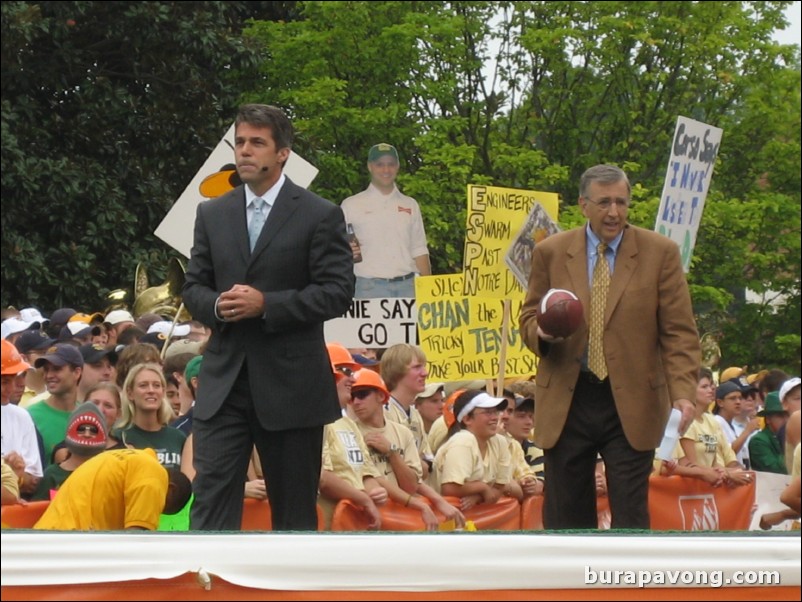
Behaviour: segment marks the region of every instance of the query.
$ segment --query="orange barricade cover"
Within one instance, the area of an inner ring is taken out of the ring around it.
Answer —
[[[245,498],[243,505],[243,514],[241,524],[241,529],[245,531],[272,531],[272,515],[269,502],[268,500],[258,500],[250,498]],[[318,531],[324,530],[324,521],[321,507],[317,505]]]
[[[480,504],[462,512],[467,520],[473,521],[477,530],[517,530],[521,528],[521,506],[515,498],[503,497],[493,504]],[[460,498],[444,496],[445,500],[458,507],[460,506]]]
[[[494,504],[481,504],[463,513],[467,520],[474,522],[477,530],[519,530],[521,523],[521,511],[519,503],[513,498],[504,497]],[[378,507],[382,517],[382,531],[421,531],[425,529],[419,510],[388,501],[385,505]],[[336,506],[332,520],[332,531],[363,531],[368,529],[368,520],[362,509],[348,500],[341,500]],[[460,502],[459,498],[445,497],[446,501],[458,507]],[[435,513],[442,522],[444,518],[435,509]]]
[[[269,531],[272,530],[272,515],[269,502],[266,500],[260,500],[249,498],[245,498],[243,505],[243,512],[241,526],[242,530],[250,531],[255,530]]]
[[[755,480],[754,476],[749,484],[733,488],[725,486],[715,488],[698,479],[678,476],[654,476],[650,477],[649,506],[652,530],[678,530],[689,531],[712,530],[748,530],[755,501]]]
[[[542,512],[544,499],[542,495],[525,498],[521,505],[521,529],[528,530],[543,530]]]
[[[0,518],[3,528],[33,528],[34,524],[38,521],[50,504],[49,500],[29,502],[26,506],[21,504],[3,505],[0,511]]]
[[[425,527],[420,511],[416,508],[406,507],[391,500],[378,507],[382,520],[381,531],[424,531]],[[339,501],[335,508],[332,520],[332,531],[368,531],[368,516],[361,508],[349,500],[344,500]],[[435,511],[435,513],[442,522],[443,517]],[[427,504],[428,500],[421,498]]]

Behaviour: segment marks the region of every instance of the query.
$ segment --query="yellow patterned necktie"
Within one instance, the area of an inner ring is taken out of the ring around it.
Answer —
[[[593,274],[591,289],[591,310],[589,332],[588,365],[589,370],[600,379],[604,380],[608,375],[603,346],[604,317],[610,280],[610,273],[608,263],[605,256],[607,245],[602,242],[597,247],[598,254]]]

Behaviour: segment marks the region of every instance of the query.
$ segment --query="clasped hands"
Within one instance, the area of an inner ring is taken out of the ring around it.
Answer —
[[[262,293],[256,289],[247,285],[235,284],[230,290],[220,294],[217,306],[217,310],[220,318],[226,322],[237,322],[244,319],[261,317],[264,313],[264,298]]]

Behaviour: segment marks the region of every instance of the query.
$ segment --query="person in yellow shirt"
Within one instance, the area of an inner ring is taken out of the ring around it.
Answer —
[[[64,484],[34,528],[44,530],[118,530],[129,529],[156,530],[161,513],[174,514],[183,508],[191,495],[191,483],[178,469],[166,469],[159,463],[153,450],[120,449],[105,451],[80,466]]]

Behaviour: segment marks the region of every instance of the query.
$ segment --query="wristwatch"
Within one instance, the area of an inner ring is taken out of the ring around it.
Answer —
[[[400,454],[401,450],[401,448],[394,443],[392,443],[389,449],[388,454],[389,455],[396,453]]]

